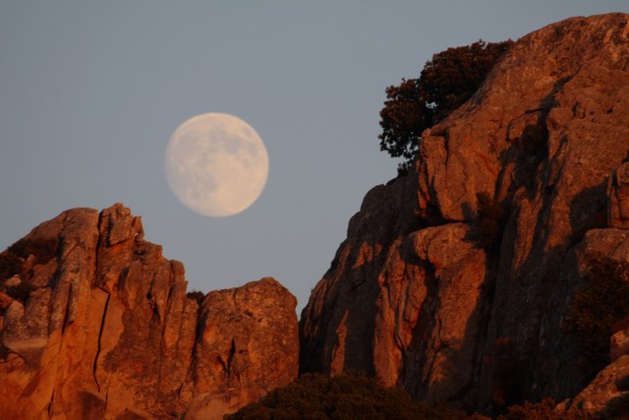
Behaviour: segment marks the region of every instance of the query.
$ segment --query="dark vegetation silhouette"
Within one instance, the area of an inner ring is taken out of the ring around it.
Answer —
[[[401,389],[384,387],[376,379],[350,373],[346,373],[332,377],[308,373],[286,386],[273,391],[259,401],[248,405],[225,418],[231,420],[266,420],[327,419],[352,420],[356,419],[415,420],[429,419],[434,420],[466,419],[471,420],[489,420],[489,417],[476,414],[469,415],[446,405],[432,406],[414,401]],[[555,402],[551,399],[545,399],[537,403],[527,402],[523,405],[510,406],[506,413],[497,417],[502,420],[577,420],[590,418],[578,409],[570,414],[555,412]]]
[[[187,292],[186,296],[191,299],[195,300],[199,305],[201,305],[206,295],[202,292],[197,290],[192,290],[189,292]]]
[[[45,238],[30,239],[22,238],[16,242],[7,249],[8,252],[22,258],[28,258],[31,254],[35,257],[37,264],[45,264],[56,256],[58,246],[56,238],[43,239]]]
[[[274,390],[257,403],[250,404],[227,418],[233,420],[298,419],[380,419],[384,420],[401,419],[430,419],[441,420],[466,418],[465,413],[446,407],[429,407],[423,404],[413,402],[406,392],[399,389],[384,387],[375,379],[363,375],[343,374],[333,377],[316,374],[304,374],[297,380],[285,387]]]
[[[7,250],[0,255],[0,279],[3,280],[7,279],[17,274],[19,274],[22,269],[23,262],[22,259],[13,253]]]
[[[57,238],[43,239],[44,238],[33,239],[23,238],[13,244],[0,254],[0,290],[16,300],[23,302],[28,298],[35,287],[28,282],[29,273],[26,272],[26,261],[31,255],[34,260],[34,264],[46,264],[56,256],[58,247]],[[21,278],[20,283],[13,285],[7,285],[5,281],[18,274]]]
[[[513,41],[509,40],[497,43],[487,43],[480,40],[470,45],[451,48],[436,54],[425,65],[418,79],[402,79],[400,85],[387,87],[385,107],[380,111],[382,132],[379,136],[381,150],[387,152],[393,157],[402,157],[407,160],[398,166],[399,176],[407,173],[410,165],[417,155],[422,132],[443,120],[452,112],[468,100],[478,89],[500,56],[511,47]]]
[[[591,266],[586,279],[586,286],[577,292],[572,303],[569,314],[564,321],[562,328],[564,332],[577,334],[583,349],[583,356],[579,363],[590,380],[602,369],[610,363],[610,336],[617,331],[627,327],[629,320],[629,308],[627,304],[629,300],[629,264],[624,261],[620,261],[609,258],[599,258],[591,262]]]
[[[56,256],[58,246],[56,238],[44,239],[30,239],[22,238],[7,248],[4,252],[0,253],[0,282],[16,274],[21,274],[24,265],[24,261],[31,255],[34,257],[37,264],[45,264]]]

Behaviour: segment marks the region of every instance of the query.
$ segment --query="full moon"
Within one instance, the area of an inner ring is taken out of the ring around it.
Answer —
[[[219,113],[206,113],[189,119],[179,126],[170,138],[165,155],[165,169],[169,186],[180,201],[195,212],[212,217],[226,217],[242,212],[255,202],[264,188],[268,176],[269,164],[267,151],[260,137],[250,125],[235,116]]]

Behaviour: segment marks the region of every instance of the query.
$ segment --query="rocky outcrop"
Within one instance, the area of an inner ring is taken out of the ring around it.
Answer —
[[[420,394],[429,402],[445,401],[452,391],[463,392],[474,375],[473,367],[476,356],[475,339],[480,333],[482,316],[478,303],[483,293],[482,288],[487,269],[485,252],[464,239],[471,233],[469,227],[462,223],[452,223],[447,225],[426,228],[409,234],[395,244],[378,279],[381,288],[375,325],[374,367],[376,375],[388,385],[400,383],[415,395]]]
[[[626,158],[629,144],[629,17],[621,13],[583,18],[574,18],[549,26],[520,39],[497,64],[476,94],[443,122],[423,133],[416,165],[407,176],[368,192],[360,212],[350,220],[347,239],[340,247],[329,270],[315,288],[300,320],[302,370],[334,373],[356,369],[381,378],[385,383],[400,385],[421,401],[446,402],[488,413],[506,405],[548,396],[561,400],[576,395],[590,380],[577,363],[583,351],[576,337],[561,330],[576,290],[583,285],[582,256],[578,248],[587,230],[607,227],[608,194],[616,203],[611,219],[624,221],[624,171],[618,170],[608,192],[608,179]],[[496,247],[481,246],[477,238],[491,212],[479,204],[482,195],[505,210],[506,220],[497,234]],[[601,229],[613,237],[613,229]]]
[[[405,179],[398,179],[389,185],[375,187],[365,196],[360,212],[349,221],[348,238],[340,247],[325,278],[317,284],[311,295],[310,301],[302,313],[300,330],[301,338],[300,369],[307,371],[321,371],[327,373],[336,373],[346,370],[359,370],[371,375],[375,373],[373,361],[373,349],[379,287],[377,279],[386,261],[389,249],[398,235],[397,230],[407,230],[405,223],[414,223],[414,220],[404,220],[402,209],[409,205],[404,200],[408,186]]]
[[[0,255],[0,272],[2,279],[0,383],[4,384],[0,399],[0,417],[20,419],[55,418],[179,418],[193,399],[202,396],[212,403],[216,413],[231,412],[276,387],[290,382],[297,374],[298,335],[294,296],[273,279],[264,279],[233,290],[209,293],[201,302],[187,295],[183,264],[162,257],[161,247],[145,241],[141,220],[119,203],[99,213],[91,209],[72,209],[41,225]]]
[[[199,419],[218,418],[262,397],[272,389],[289,384],[298,376],[298,328],[295,311],[297,301],[285,288],[272,278],[265,278],[238,288],[210,292],[203,301],[198,326],[201,335],[195,344],[191,371],[194,379],[188,383],[191,395],[196,395],[186,413],[186,419]]]
[[[594,418],[614,418],[621,419],[629,417],[629,355],[625,355],[611,364],[598,374],[596,378],[582,392],[581,391],[569,405],[568,412],[580,410],[590,415]]]

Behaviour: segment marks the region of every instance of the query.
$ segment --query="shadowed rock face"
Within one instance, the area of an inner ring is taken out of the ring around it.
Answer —
[[[625,229],[629,228],[629,162],[625,162],[617,169],[613,173],[609,178],[607,190],[609,205],[607,211],[607,222],[609,227],[614,228]]]
[[[623,419],[629,415],[629,355],[624,355],[616,360],[601,371],[591,383],[581,392],[575,398],[567,412],[581,410],[596,418]]]
[[[629,154],[629,16],[614,14],[583,18],[573,18],[541,29],[520,39],[497,64],[477,93],[447,119],[423,134],[415,167],[408,176],[369,191],[359,212],[350,221],[347,239],[340,247],[330,269],[315,288],[300,320],[302,370],[336,373],[349,370],[360,370],[407,389],[416,399],[438,402],[452,402],[468,409],[489,412],[494,408],[547,395],[559,400],[575,395],[587,382],[577,365],[581,350],[575,337],[562,332],[561,325],[582,275],[582,254],[576,251],[587,230],[607,227],[608,195],[614,227],[621,227],[624,219],[624,173],[621,169],[608,191],[608,179]],[[507,209],[507,224],[499,231],[498,248],[489,252],[473,243],[479,214],[478,195],[484,193]],[[614,229],[602,229],[601,235],[614,235]],[[590,249],[594,253],[608,255],[613,251]]]
[[[2,357],[0,361],[0,381],[3,385],[0,401],[2,418],[115,418],[122,416],[137,418],[178,418],[193,400],[201,396],[212,403],[216,414],[231,412],[295,378],[298,370],[298,340],[295,298],[275,280],[267,278],[233,290],[210,292],[200,304],[187,296],[183,264],[163,258],[160,246],[144,241],[141,221],[119,203],[99,213],[91,209],[72,209],[39,226],[23,239],[0,255],[3,261],[18,254],[18,274],[2,281]],[[15,285],[31,292],[20,295]],[[205,404],[197,401],[197,410],[204,410]]]

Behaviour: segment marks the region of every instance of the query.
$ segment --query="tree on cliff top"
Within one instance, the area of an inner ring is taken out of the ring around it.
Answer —
[[[486,43],[481,40],[470,45],[448,49],[436,54],[427,62],[418,79],[402,79],[400,86],[389,86],[386,90],[387,99],[384,108],[380,111],[382,132],[379,136],[381,150],[386,151],[393,157],[403,157],[407,160],[398,166],[399,175],[405,174],[417,154],[422,132],[441,121],[470,98],[479,87],[500,56],[514,43],[510,40],[498,43]]]

